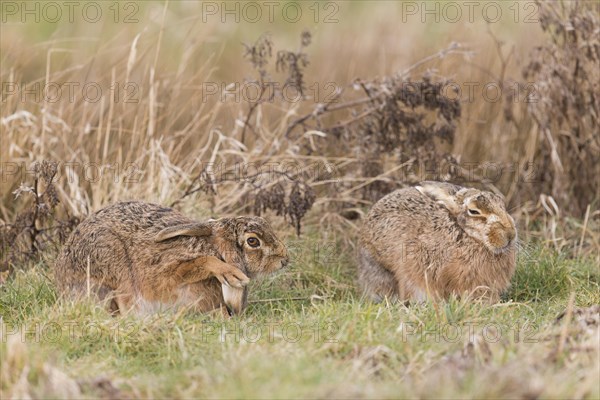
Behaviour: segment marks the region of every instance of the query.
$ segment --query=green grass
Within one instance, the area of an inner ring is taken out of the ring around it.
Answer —
[[[513,284],[502,303],[493,306],[454,299],[444,303],[410,306],[375,304],[363,301],[356,290],[352,252],[339,248],[332,252],[306,251],[296,253],[294,265],[287,271],[253,284],[250,306],[243,316],[225,320],[215,315],[163,314],[143,318],[123,317],[114,318],[95,304],[66,302],[58,296],[49,278],[51,271],[44,263],[16,273],[0,291],[0,313],[2,317],[0,391],[3,397],[22,397],[24,392],[34,397],[94,397],[114,395],[139,398],[153,397],[202,398],[411,397],[598,398],[599,347],[597,330],[587,331],[574,321],[567,326],[554,320],[567,306],[570,293],[576,293],[575,306],[586,307],[600,303],[600,271],[591,259],[572,260],[537,245],[521,258]],[[295,244],[303,248],[316,248],[318,240],[307,239]],[[560,339],[564,327],[568,335]],[[24,335],[15,332],[20,327]]]

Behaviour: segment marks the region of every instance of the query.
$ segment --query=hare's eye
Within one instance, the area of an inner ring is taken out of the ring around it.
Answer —
[[[254,248],[259,247],[260,243],[259,239],[258,239],[254,237],[251,237],[247,239],[247,243],[249,246]]]
[[[478,210],[474,209],[468,209],[469,216],[470,215],[480,215],[480,212]]]

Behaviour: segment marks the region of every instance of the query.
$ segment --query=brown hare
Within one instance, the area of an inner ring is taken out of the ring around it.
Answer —
[[[450,296],[467,294],[479,298],[486,298],[491,301],[498,301],[500,293],[508,287],[516,266],[516,230],[514,220],[507,212],[502,198],[493,193],[446,183],[427,181],[418,186],[398,190],[387,195],[378,201],[368,213],[360,234],[359,255],[359,281],[365,293],[378,302],[385,297],[402,301],[423,301],[428,298],[444,299]]]
[[[57,285],[63,292],[83,295],[91,293],[106,301],[112,312],[132,311],[139,313],[155,312],[161,309],[184,306],[200,313],[218,309],[233,314],[239,314],[245,309],[249,278],[276,271],[285,266],[289,260],[286,246],[275,234],[267,221],[259,217],[245,217],[225,218],[203,222],[195,221],[172,209],[149,203],[132,201],[113,204],[89,216],[72,233],[56,261],[55,276]]]

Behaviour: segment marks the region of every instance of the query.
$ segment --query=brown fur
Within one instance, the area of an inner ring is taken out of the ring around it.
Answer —
[[[385,196],[374,205],[368,214],[362,228],[359,249],[359,281],[366,294],[378,301],[385,297],[408,301],[419,301],[432,297],[437,299],[467,294],[477,297],[485,297],[496,302],[501,294],[509,285],[516,265],[516,229],[513,219],[506,211],[503,199],[494,193],[438,182],[423,182],[420,186],[398,190]]]
[[[247,217],[225,218],[203,222],[195,221],[172,209],[149,203],[132,201],[113,204],[91,215],[80,224],[70,236],[55,264],[55,276],[58,287],[64,292],[85,295],[89,293],[107,301],[111,310],[123,312],[131,309],[139,313],[177,306],[185,306],[199,312],[223,309],[224,304],[234,314],[241,313],[245,307],[247,295],[246,285],[251,277],[276,271],[286,265],[289,260],[286,247],[277,237],[266,220],[259,217]],[[256,239],[260,242],[257,248],[251,247],[247,241]]]

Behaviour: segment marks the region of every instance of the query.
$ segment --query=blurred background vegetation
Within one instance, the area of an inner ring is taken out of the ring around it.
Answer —
[[[79,218],[111,202],[131,198],[171,204],[197,215],[254,212],[278,214],[300,229],[300,221],[325,228],[326,235],[353,233],[365,208],[390,190],[426,179],[448,180],[505,194],[511,211],[527,231],[531,227],[558,249],[587,250],[598,249],[600,141],[598,137],[598,4],[594,2],[501,2],[468,4],[449,2],[319,2],[233,3],[182,1],[109,2],[76,2],[71,15],[63,4],[59,15],[44,2],[32,2],[24,16],[21,3],[3,3],[0,76],[2,80],[0,218],[4,224],[4,242],[16,243],[22,237],[26,249],[41,248],[44,232],[68,230]],[[35,165],[43,160],[57,163],[53,189],[56,206],[40,200],[47,183]],[[260,174],[249,179],[235,172],[240,164],[264,170],[268,164],[294,165],[293,173]],[[302,91],[301,101],[290,101],[290,92],[265,92],[259,100],[248,99],[273,82]],[[233,173],[233,180],[206,170],[209,163],[222,165],[220,172]],[[569,225],[571,234],[560,230]]]
[[[358,1],[275,1],[272,22],[267,2],[262,2],[260,19],[243,2],[177,1],[110,1],[73,1],[73,21],[64,2],[0,1],[0,322],[8,328],[0,330],[0,398],[24,398],[299,397],[424,398],[597,398],[600,213],[599,3],[595,1],[510,2]],[[253,283],[248,313],[226,322],[215,316],[166,313],[145,318],[113,317],[95,304],[62,300],[51,282],[55,253],[83,217],[111,202],[136,198],[173,206],[194,217],[265,213],[294,255],[291,267],[277,276]],[[444,180],[503,193],[519,227],[518,270],[502,302],[492,306],[461,300],[410,306],[363,302],[356,290],[353,250],[361,217],[372,203],[389,191],[427,179]],[[223,329],[276,321],[307,327],[336,325],[337,342],[235,341],[221,331],[209,340],[201,340],[203,325],[217,322]],[[478,334],[463,341],[428,340],[437,327],[474,323],[509,333],[493,344]],[[49,341],[27,337],[38,327],[95,325],[102,332],[93,341],[80,332]],[[131,340],[116,340],[113,326],[133,328]],[[425,333],[401,341],[407,323],[424,329]],[[61,6],[61,18],[57,18],[49,3]],[[290,92],[269,91],[276,83]],[[290,23],[299,7],[302,17]]]

